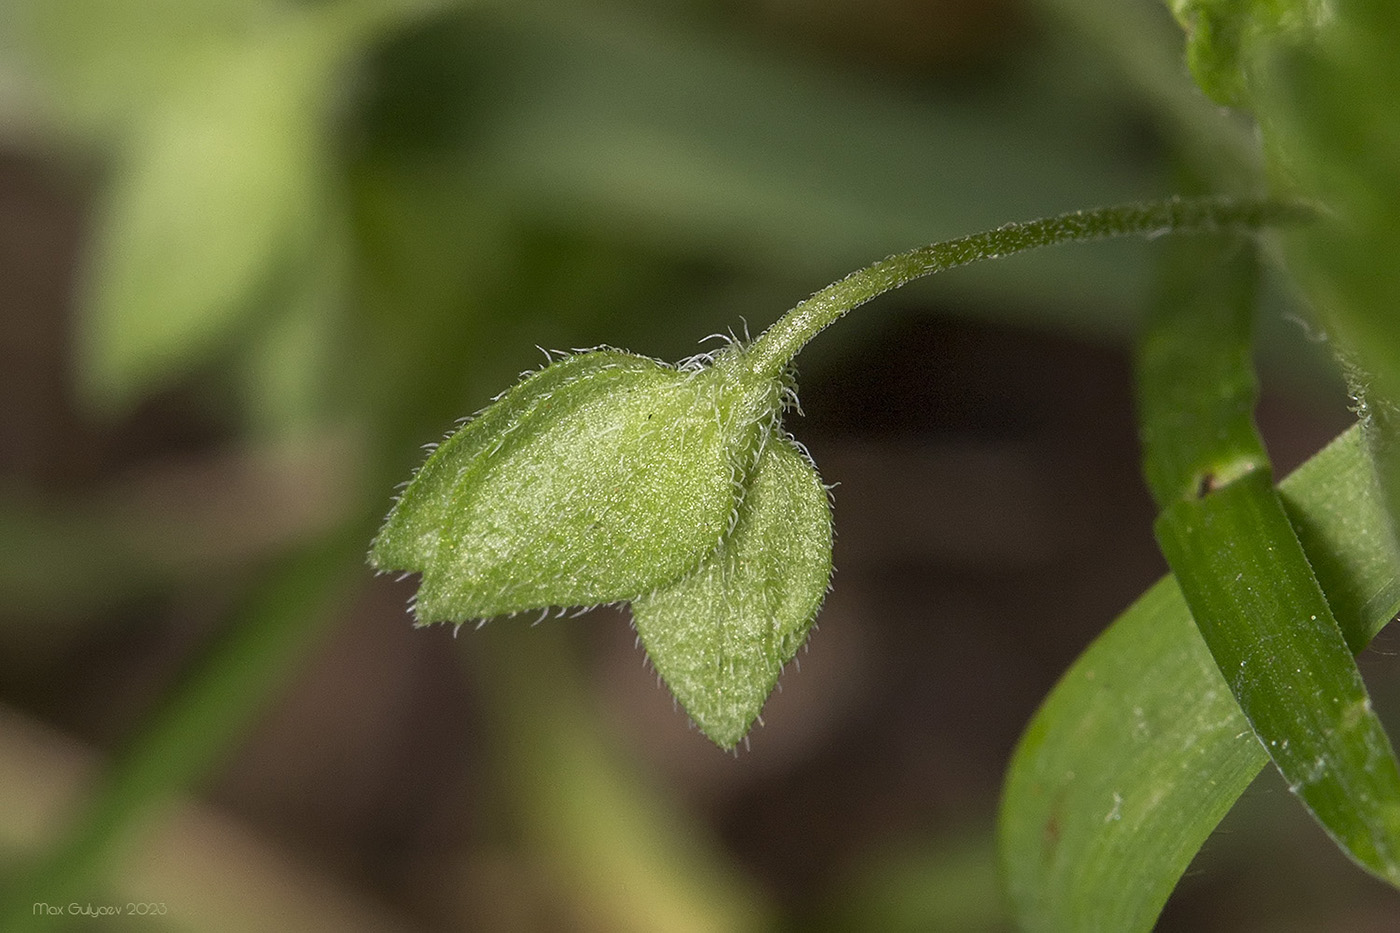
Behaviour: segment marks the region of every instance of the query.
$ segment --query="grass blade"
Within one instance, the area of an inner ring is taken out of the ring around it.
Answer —
[[[1205,839],[1269,759],[1222,677],[1172,577],[1162,580],[1122,614],[1069,669],[1029,725],[1014,754],[1003,793],[998,829],[1003,868],[1014,916],[1026,931],[1143,931],[1151,929],[1169,894]],[[1400,584],[1383,508],[1358,430],[1349,430],[1283,482],[1278,489],[1287,513],[1350,648],[1358,652],[1400,610]]]
[[[1252,243],[1235,237],[1172,242],[1166,252],[1166,290],[1144,335],[1138,362],[1145,473],[1162,512],[1155,526],[1158,539],[1206,643],[1252,727],[1291,788],[1332,837],[1357,863],[1393,884],[1400,884],[1400,770],[1351,654],[1275,492],[1268,458],[1251,418],[1256,394],[1250,351],[1257,264]]]
[[[1356,862],[1390,883],[1400,885],[1400,769],[1354,662],[1276,496],[1268,470],[1257,470],[1199,501],[1174,503],[1157,521],[1157,535],[1203,636],[1254,730],[1293,791],[1330,835]]]

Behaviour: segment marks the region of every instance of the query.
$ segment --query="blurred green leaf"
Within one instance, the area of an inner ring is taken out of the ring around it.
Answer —
[[[36,82],[48,114],[61,128],[84,142],[115,142],[194,75],[208,58],[225,55],[248,39],[263,21],[283,14],[287,8],[284,0],[10,0],[5,16],[12,25],[16,54],[23,61],[26,73]]]
[[[1314,28],[1329,15],[1330,5],[1326,0],[1166,0],[1172,11],[1187,33],[1187,59],[1195,79],[1217,102],[1248,107],[1255,82],[1251,73],[1257,53],[1256,44],[1287,34],[1299,34]]]
[[[55,616],[81,616],[104,607],[236,573],[300,547],[362,508],[366,454],[361,437],[323,430],[262,447],[249,446],[151,468],[122,482],[50,502],[20,489],[0,488],[0,602],[15,615],[12,621],[52,622]]]
[[[1305,285],[1322,318],[1343,349],[1369,375],[1367,389],[1400,404],[1400,262],[1400,197],[1400,112],[1394,104],[1400,97],[1400,7],[1388,0],[1338,0],[1334,14],[1311,40],[1268,48],[1260,68],[1269,79],[1256,102],[1268,152],[1281,179],[1331,208],[1326,223],[1286,238],[1291,268]]]
[[[1027,728],[1010,766],[1000,814],[1000,847],[1014,915],[1028,931],[1149,931],[1175,884],[1199,848],[1268,759],[1210,655],[1173,579],[1159,582],[1112,624],[1066,673]],[[1358,652],[1400,609],[1400,579],[1378,492],[1358,431],[1352,429],[1281,483],[1280,491],[1292,523],[1351,649]]]
[[[345,225],[330,219],[322,228],[324,234],[298,274],[288,276],[288,287],[268,300],[281,303],[280,314],[259,316],[245,332],[240,354],[239,379],[250,433],[281,438],[308,433],[351,407],[338,386],[354,377],[342,371],[356,361],[350,344],[349,235]]]
[[[257,313],[279,274],[289,274],[312,246],[325,221],[326,99],[343,50],[330,34],[305,22],[254,37],[246,44],[203,59],[197,73],[140,122],[122,156],[98,218],[81,339],[82,381],[90,403],[117,410],[208,356]]]
[[[1155,4],[1125,3],[1120,0],[1039,0],[1039,5],[1069,27],[1076,39],[1082,37],[1092,42],[1097,56],[1112,64],[1116,76],[1128,83],[1139,99],[1151,107],[1155,123],[1171,138],[1179,152],[1186,154],[1217,182],[1217,191],[1258,191],[1262,181],[1262,157],[1250,122],[1202,97],[1198,86],[1181,70],[1180,30],[1166,9]]]
[[[476,96],[470,99],[471,142],[463,146],[462,170],[533,219],[631,236],[671,251],[715,258],[794,281],[831,280],[879,255],[1023,216],[1161,193],[1154,164],[1125,159],[1114,139],[1117,110],[1064,92],[1063,73],[1083,67],[1069,59],[1029,60],[1006,91],[974,95],[900,84],[826,62],[775,52],[744,35],[718,32],[654,10],[642,15],[550,4],[467,12],[457,23],[458,55],[474,62]],[[969,272],[939,284],[993,299],[1030,299],[1040,309],[1047,291],[1057,295],[1055,307],[1107,319],[1120,310],[1140,270],[1135,253],[1109,252],[1007,262],[992,273]]]

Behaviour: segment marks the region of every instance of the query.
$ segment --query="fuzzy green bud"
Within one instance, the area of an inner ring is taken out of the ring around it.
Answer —
[[[701,729],[724,748],[734,745],[756,718],[783,665],[801,644],[821,602],[830,572],[831,520],[825,491],[812,466],[781,432],[780,413],[793,396],[789,378],[759,376],[745,366],[742,351],[733,348],[675,366],[609,348],[582,352],[552,363],[505,392],[434,451],[404,491],[374,542],[369,560],[378,568],[421,572],[414,610],[420,624],[481,618],[527,610],[632,601],[640,635],[654,664]]]

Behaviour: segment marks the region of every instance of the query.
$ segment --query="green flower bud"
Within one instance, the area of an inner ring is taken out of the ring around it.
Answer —
[[[369,559],[375,567],[422,573],[414,610],[419,623],[466,620],[535,609],[631,601],[639,634],[656,668],[703,731],[724,748],[733,747],[756,718],[778,675],[805,638],[825,593],[830,572],[831,522],[826,492],[810,462],[780,430],[782,407],[795,399],[789,377],[756,375],[736,347],[674,367],[614,349],[589,350],[552,363],[507,391],[436,449],[406,488],[374,542]]]
[[[419,622],[456,621],[551,606],[591,605],[628,599],[671,581],[694,568],[727,531],[741,486],[780,407],[780,386],[724,379],[725,371],[709,365],[678,368],[616,350],[602,349],[567,357],[526,378],[484,410],[435,451],[399,499],[375,542],[370,561],[379,567],[423,572],[415,609]]]

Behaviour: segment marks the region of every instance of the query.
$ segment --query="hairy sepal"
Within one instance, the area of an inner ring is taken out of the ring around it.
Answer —
[[[600,604],[627,600],[683,577],[719,546],[739,505],[746,480],[781,407],[781,386],[735,376],[733,367],[705,366],[675,367],[618,350],[599,349],[568,356],[523,379],[433,452],[399,499],[374,544],[369,560],[378,568],[421,572],[422,580],[414,606],[418,622],[460,621],[540,608]]]
[[[744,737],[760,713],[784,666],[804,643],[827,590],[831,572],[832,523],[828,493],[811,462],[789,439],[774,436],[764,447],[739,509],[734,530],[693,573],[632,603],[633,621],[655,668],[700,730],[723,749],[732,748]]]

